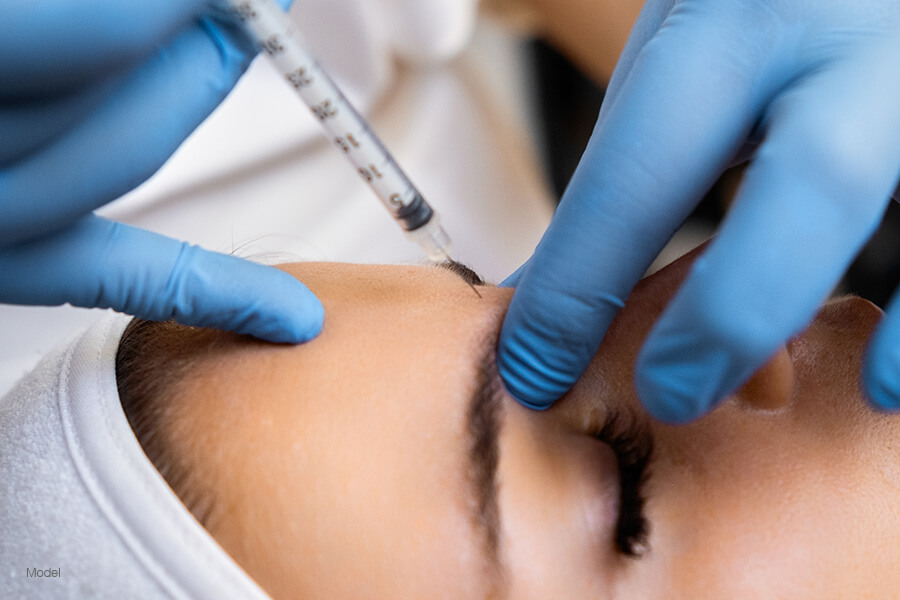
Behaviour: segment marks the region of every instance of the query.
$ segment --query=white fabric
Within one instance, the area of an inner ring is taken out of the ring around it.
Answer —
[[[380,0],[384,6],[384,14],[389,14],[394,16],[387,24],[388,34],[394,48],[403,59],[413,62],[424,63],[445,60],[454,56],[465,46],[473,28],[477,10],[478,0]]]
[[[314,50],[437,211],[456,246],[458,257],[494,282],[502,279],[527,259],[547,225],[553,210],[544,176],[521,115],[525,114],[521,79],[497,46],[514,47],[514,39],[476,25],[476,0],[297,0],[291,14]],[[324,141],[316,122],[265,60],[257,60],[229,98],[178,151],[162,170],[142,187],[101,210],[102,215],[219,251],[247,255],[264,254],[269,262],[297,259],[390,263],[422,261],[421,249],[409,242],[340,153]],[[44,308],[0,306],[0,395],[62,337],[96,319],[97,312],[68,307]]]
[[[242,598],[260,600],[269,598],[227,555],[186,510],[143,453],[122,411],[116,388],[114,361],[118,343],[127,319],[115,314],[50,354],[0,402],[0,536],[0,597],[43,600],[92,598],[118,600]],[[28,576],[34,568],[52,576]]]

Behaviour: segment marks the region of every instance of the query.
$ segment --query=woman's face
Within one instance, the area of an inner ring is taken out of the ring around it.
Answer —
[[[900,421],[867,408],[858,386],[861,354],[881,312],[858,298],[829,303],[807,332],[792,342],[743,388],[704,420],[677,428],[653,422],[641,409],[632,387],[632,367],[639,344],[693,261],[690,255],[641,282],[613,325],[587,372],[567,396],[543,414],[522,408],[504,393],[492,365],[496,340],[512,290],[479,285],[480,298],[458,274],[441,268],[303,263],[283,267],[315,291],[327,310],[324,332],[314,342],[293,348],[227,340],[183,383],[172,440],[216,490],[213,534],[222,546],[275,598],[645,598],[884,598],[900,590]],[[643,486],[649,548],[639,557],[624,555],[630,523],[640,522],[636,465],[652,443],[648,478]],[[598,438],[617,437],[615,450]]]

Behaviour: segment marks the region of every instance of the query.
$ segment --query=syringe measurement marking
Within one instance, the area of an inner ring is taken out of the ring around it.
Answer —
[[[370,138],[369,132],[365,129],[361,129],[358,134],[347,134],[333,138],[334,144],[351,157],[352,162],[357,166],[358,173],[370,184],[383,179],[386,175],[381,171],[386,167],[390,167],[390,161],[385,158],[380,167],[371,163],[367,166],[360,165],[361,161],[351,154],[355,149],[364,150],[362,143],[357,138],[363,139]],[[327,128],[329,128],[325,121],[337,117],[342,107],[349,107],[342,95],[337,101],[327,98],[323,100],[318,104],[312,107],[312,111]],[[395,208],[403,208],[410,204],[415,198],[415,191],[409,185],[404,193],[387,193],[388,203]]]
[[[312,89],[321,71],[316,61],[312,59],[312,64],[297,67],[295,62],[285,76],[289,84],[306,100],[312,112],[325,128],[334,134],[327,121],[335,119],[339,116],[343,104],[347,107],[349,116],[355,121],[359,120],[334,84],[325,76],[320,78],[328,96],[333,94],[337,97],[307,97],[315,94],[316,90]],[[378,153],[383,160],[381,169],[374,164],[365,165],[366,161],[356,157],[354,150],[367,154],[365,147],[361,140],[365,139],[377,147],[378,143],[372,139],[370,133],[365,127],[356,134],[349,133],[332,138],[335,145],[345,152],[357,168],[360,175],[370,184],[374,185],[384,180],[383,168],[392,166],[385,153]],[[293,27],[287,26],[285,38],[280,34],[273,34],[263,40],[260,47],[277,62],[287,54],[294,35]],[[400,173],[394,175],[407,184],[403,194],[385,190],[386,203],[396,209],[403,209],[415,200],[416,192]],[[259,21],[262,16],[255,10],[253,0],[249,0],[237,6],[237,14],[242,21]],[[302,49],[294,47],[294,58],[307,55]]]
[[[262,47],[267,53],[273,57],[285,51],[285,47],[283,44],[279,35],[275,34],[264,41]]]
[[[363,178],[370,182],[374,181],[376,179],[383,179],[383,174],[379,171],[375,165],[369,165],[369,168],[359,168],[359,171]]]
[[[332,104],[332,99],[325,99],[318,104],[311,107],[311,110],[316,117],[321,121],[336,117],[338,113],[338,108]]]
[[[352,134],[347,134],[342,137],[338,137],[334,138],[334,142],[340,149],[349,154],[354,148],[359,148],[360,145]]]
[[[253,19],[255,20],[258,16],[253,6],[253,2],[243,2],[234,8],[240,20],[245,22],[249,20]]]
[[[308,73],[306,67],[301,67],[285,76],[286,78],[291,85],[296,89],[298,89],[312,85],[313,80]]]

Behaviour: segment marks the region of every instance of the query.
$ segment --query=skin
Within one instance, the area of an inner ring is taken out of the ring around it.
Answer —
[[[524,27],[532,34],[542,37],[599,84],[605,85],[609,80],[643,5],[643,0],[481,0],[481,6],[487,14],[499,15],[507,21]]]
[[[643,0],[519,0],[520,4],[530,10],[534,16],[532,20],[539,28],[538,32],[596,81],[602,83],[608,82],[643,4]]]
[[[275,598],[691,598],[887,598],[900,589],[900,516],[896,499],[900,496],[900,420],[870,410],[859,392],[858,375],[863,347],[882,314],[872,304],[852,297],[827,304],[810,328],[776,355],[764,369],[709,416],[688,426],[670,427],[649,420],[632,389],[632,367],[639,344],[694,260],[691,254],[645,280],[636,288],[583,377],[563,400],[545,413],[530,412],[503,394],[499,469],[500,551],[508,576],[499,582],[487,566],[466,495],[465,411],[485,337],[495,341],[512,291],[483,285],[479,298],[456,274],[428,267],[296,263],[282,268],[304,281],[324,303],[327,317],[323,335],[300,348],[267,345],[223,334],[223,343],[201,359],[179,388],[170,439],[215,490],[216,506],[210,528],[217,541]],[[655,438],[650,480],[645,489],[650,549],[641,559],[622,556],[612,543],[620,478],[611,449],[586,433],[608,407],[633,411]]]

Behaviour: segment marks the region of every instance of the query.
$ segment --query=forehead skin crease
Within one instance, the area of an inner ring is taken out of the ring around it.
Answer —
[[[512,291],[484,286],[481,299],[456,274],[427,267],[388,267],[303,263],[280,267],[298,277],[323,301],[327,315],[322,335],[302,346],[273,346],[222,333],[231,348],[209,355],[182,386],[181,428],[186,434],[176,440],[217,483],[219,511],[228,514],[213,536],[273,597],[352,598],[367,588],[373,597],[398,598],[432,597],[485,598],[494,587],[481,539],[473,527],[470,470],[467,454],[466,410],[477,380],[487,332],[497,332]],[[302,569],[292,559],[303,555]]]

